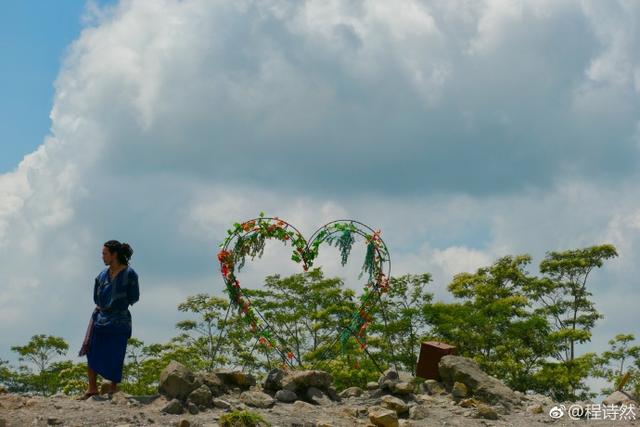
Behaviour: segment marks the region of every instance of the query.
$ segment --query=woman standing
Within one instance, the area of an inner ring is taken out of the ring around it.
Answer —
[[[111,382],[109,391],[114,394],[117,390],[117,384],[121,382],[124,359],[126,351],[127,340],[131,337],[132,328],[131,317],[128,307],[139,300],[139,287],[137,273],[128,265],[134,250],[126,243],[121,243],[115,240],[110,240],[104,244],[102,251],[102,260],[107,267],[95,279],[93,298],[96,306],[90,322],[80,355],[87,354],[89,389],[81,398],[86,399],[99,393],[97,386],[97,374]]]

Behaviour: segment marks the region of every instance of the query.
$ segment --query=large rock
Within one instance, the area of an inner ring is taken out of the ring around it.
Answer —
[[[403,395],[407,395],[411,394],[415,391],[415,387],[413,383],[400,381],[400,382],[395,383],[392,387],[392,391],[394,394]]]
[[[629,393],[621,391],[616,391],[603,400],[602,404],[608,406],[612,405],[616,406],[620,406],[624,405],[628,406],[632,404],[638,406],[638,402],[635,401],[633,395]]]
[[[232,405],[228,402],[225,400],[217,398],[214,398],[212,401],[214,407],[220,409],[226,410],[230,410],[232,409]]]
[[[249,406],[266,409],[271,407],[275,404],[275,400],[269,395],[260,391],[244,391],[240,396],[240,400],[244,403]]]
[[[333,377],[327,372],[316,370],[308,370],[306,371],[294,371],[290,372],[281,380],[282,388],[286,390],[294,391],[299,395],[304,395],[306,391],[309,387],[314,387],[327,392],[331,385]]]
[[[268,373],[266,378],[264,382],[263,389],[268,392],[276,392],[282,389],[282,380],[285,376],[285,372],[281,369],[275,368]]]
[[[454,382],[453,386],[452,387],[451,393],[453,397],[458,399],[467,397],[468,393],[468,389],[466,385],[464,383],[460,382]]]
[[[169,414],[181,414],[185,411],[181,403],[178,399],[173,399],[167,403],[160,411]]]
[[[390,409],[394,411],[399,415],[406,414],[409,410],[409,406],[405,402],[398,398],[390,395],[382,396],[381,405],[385,408]]]
[[[451,389],[455,382],[460,382],[466,385],[466,386],[476,398],[492,404],[498,403],[502,403],[506,405],[512,405],[519,404],[520,400],[514,392],[497,379],[488,375],[482,371],[476,362],[468,358],[458,356],[449,355],[442,357],[439,363],[439,373],[444,383]]]
[[[430,415],[426,407],[422,405],[415,405],[409,408],[409,418],[413,420],[421,420],[426,418]]]
[[[225,394],[228,390],[222,379],[215,373],[211,372],[198,372],[195,376],[195,381],[196,385],[200,385],[204,384],[208,387],[212,395],[217,397]]]
[[[402,383],[406,384],[410,384],[412,386],[401,385],[401,389],[406,389],[409,387],[413,388],[413,384],[414,378],[410,373],[403,371],[397,371],[391,368],[386,371],[379,377],[378,382],[379,389],[392,392],[398,392],[399,395],[403,393],[397,391],[397,385]]]
[[[176,361],[171,361],[163,371],[161,372],[158,390],[162,394],[166,396],[170,399],[176,398],[184,401],[188,395],[199,386],[195,382],[194,375],[188,368]]]
[[[275,394],[275,398],[279,401],[286,403],[291,403],[295,402],[298,398],[297,394],[295,392],[288,390],[278,390]]]
[[[498,415],[496,410],[490,406],[482,403],[479,403],[476,408],[476,415],[477,417],[491,420],[496,420],[498,419]]]
[[[381,408],[372,408],[369,412],[369,419],[374,426],[383,427],[398,427],[399,425],[398,417],[396,412],[392,410]]]
[[[242,389],[248,389],[253,386],[257,384],[254,376],[253,375],[236,370],[222,369],[217,369],[213,371],[226,385],[231,386],[236,386]]]
[[[203,385],[191,392],[188,396],[187,401],[193,403],[199,407],[210,408],[212,405],[212,394],[210,390],[207,386],[203,384]]]
[[[427,379],[422,383],[420,387],[422,391],[427,393],[430,395],[437,395],[446,393],[444,386],[439,382],[433,379]]]
[[[331,403],[331,399],[321,390],[315,387],[309,387],[306,393],[306,397],[309,402],[319,405],[326,405]]]
[[[526,409],[527,413],[533,414],[534,415],[541,414],[544,412],[544,408],[542,404],[536,403],[534,404],[528,405]]]
[[[349,387],[338,394],[342,398],[360,397],[363,393],[363,390],[359,387]]]

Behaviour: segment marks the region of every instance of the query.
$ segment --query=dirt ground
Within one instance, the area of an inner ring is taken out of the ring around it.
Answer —
[[[66,396],[56,396],[48,398],[10,394],[0,394],[0,427],[57,425],[64,426],[151,426],[210,427],[217,426],[219,418],[226,412],[221,409],[208,409],[195,414],[170,415],[160,412],[167,402],[163,396],[140,397],[130,396],[119,393],[113,396],[95,396],[86,401],[78,401]],[[510,426],[523,427],[548,425],[561,426],[577,425],[618,427],[640,426],[640,415],[636,409],[635,420],[608,419],[604,420],[571,420],[567,414],[555,420],[549,414],[551,404],[543,405],[542,413],[534,414],[526,408],[533,402],[524,402],[523,406],[514,408],[508,414],[500,413],[497,420],[477,418],[475,408],[462,408],[447,396],[418,395],[407,401],[410,405],[422,407],[423,419],[400,419],[399,426]],[[290,404],[277,402],[271,409],[247,408],[236,395],[221,396],[234,409],[246,409],[261,414],[272,426],[291,427],[366,426],[371,424],[367,412],[369,408],[380,405],[380,398],[371,397],[366,393],[361,397],[344,399],[340,402],[332,402],[321,405],[313,405],[300,401]],[[621,417],[617,414],[604,412],[595,416]]]

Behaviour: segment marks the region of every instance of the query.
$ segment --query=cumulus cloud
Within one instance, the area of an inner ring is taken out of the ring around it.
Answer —
[[[638,5],[630,2],[534,2],[320,1],[292,2],[139,0],[122,2],[106,8],[89,8],[86,27],[72,45],[57,79],[50,136],[11,173],[0,175],[0,320],[14,326],[0,336],[0,357],[8,357],[7,349],[35,333],[58,334],[78,345],[91,307],[92,278],[100,271],[100,244],[111,237],[130,242],[135,249],[134,264],[140,274],[143,297],[133,311],[140,338],[156,341],[168,339],[179,316],[174,307],[189,294],[222,290],[214,256],[229,224],[264,211],[287,219],[306,233],[337,217],[353,217],[380,229],[392,252],[394,274],[432,272],[436,296],[447,299],[446,286],[456,272],[473,270],[507,254],[532,253],[538,263],[546,251],[612,241],[622,254],[595,276],[599,308],[606,313],[601,342],[615,332],[633,332],[624,321],[637,315],[620,294],[638,295],[631,285],[637,273],[639,203],[634,182],[637,178],[639,112]],[[243,273],[243,282],[258,286],[265,274],[297,272],[295,264],[281,261],[286,251],[276,245]],[[359,261],[341,269],[334,252],[321,255],[328,274],[343,275],[355,289]]]

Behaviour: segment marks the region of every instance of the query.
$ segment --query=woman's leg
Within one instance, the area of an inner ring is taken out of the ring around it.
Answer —
[[[97,387],[97,373],[94,371],[89,367],[88,368],[88,372],[89,388],[87,392],[88,393],[98,393],[99,391]]]

